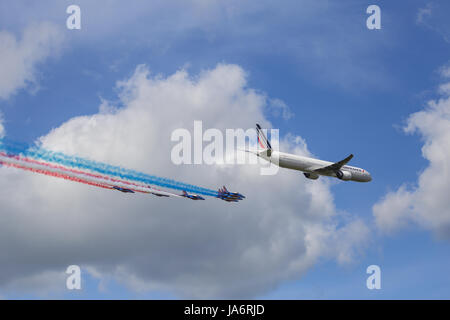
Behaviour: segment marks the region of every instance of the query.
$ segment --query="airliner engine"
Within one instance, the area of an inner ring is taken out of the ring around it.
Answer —
[[[336,177],[339,179],[346,181],[351,180],[352,176],[352,173],[348,171],[337,170],[336,173]]]
[[[309,179],[316,180],[319,178],[319,175],[314,173],[309,173],[305,172],[304,175],[305,177]]]

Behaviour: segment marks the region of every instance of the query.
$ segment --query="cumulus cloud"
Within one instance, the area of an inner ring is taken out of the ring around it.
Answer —
[[[259,165],[173,165],[170,159],[172,144],[170,140],[172,130],[180,128],[192,129],[194,120],[202,120],[204,128],[252,128],[255,122],[270,126],[263,113],[268,101],[263,93],[247,87],[246,73],[239,66],[221,64],[194,77],[181,70],[167,77],[151,75],[147,67],[139,66],[132,77],[118,83],[121,104],[110,106],[103,100],[99,114],[73,118],[40,139],[44,147],[209,187],[214,188],[225,185],[244,194],[248,197],[237,205],[211,198],[206,201],[192,201],[116,193],[0,167],[0,203],[2,210],[0,217],[0,286],[5,287],[13,281],[22,284],[31,277],[36,284],[39,273],[47,277],[55,271],[63,272],[68,265],[77,264],[90,271],[95,278],[113,278],[136,291],[161,290],[183,297],[196,298],[253,297],[264,293],[285,281],[301,277],[320,257],[335,258],[342,264],[352,260],[362,244],[367,241],[367,230],[363,223],[355,221],[339,226],[339,219],[326,178],[308,182],[300,173],[282,170],[275,176],[261,176]],[[300,137],[289,136],[281,142],[292,151],[308,155],[307,146]]]
[[[381,201],[374,205],[373,210],[378,227],[382,230],[392,232],[412,222],[432,231],[439,237],[450,239],[450,199],[447,194],[450,187],[450,170],[449,166],[450,160],[450,99],[449,92],[444,88],[448,88],[449,83],[444,83],[439,91],[444,95],[437,100],[429,101],[425,109],[410,116],[404,129],[408,133],[419,133],[424,141],[422,152],[423,157],[429,161],[427,168],[420,174],[417,183],[413,185],[404,184],[397,191],[389,192]],[[449,69],[442,69],[442,76],[449,74]]]
[[[32,84],[36,85],[36,65],[40,63],[57,52],[62,42],[62,35],[58,28],[52,23],[43,22],[27,27],[23,32],[20,39],[13,34],[7,31],[0,31],[0,70],[2,70],[2,74],[0,78],[0,98],[7,99],[18,90]]]

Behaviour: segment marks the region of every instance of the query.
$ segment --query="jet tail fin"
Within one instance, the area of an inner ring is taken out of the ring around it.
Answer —
[[[270,158],[272,151],[272,147],[269,141],[262,130],[261,126],[258,124],[256,124],[257,139],[259,146],[259,147],[252,150],[248,149],[237,148],[238,152],[239,151],[250,153],[255,155],[259,157],[261,156],[265,158],[269,157]]]
[[[272,149],[272,147],[269,141],[262,130],[261,126],[258,124],[256,124],[257,137],[259,145],[264,149],[267,149],[267,155],[270,157]]]
[[[272,148],[270,143],[263,132],[261,126],[258,124],[256,124],[256,128],[257,134],[258,142],[263,149],[269,149],[271,150]]]

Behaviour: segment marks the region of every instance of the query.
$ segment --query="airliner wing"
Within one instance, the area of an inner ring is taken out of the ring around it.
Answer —
[[[353,158],[353,154],[350,154],[349,156],[342,160],[331,165],[313,170],[318,173],[326,173],[335,172],[338,170],[339,170],[345,165]]]

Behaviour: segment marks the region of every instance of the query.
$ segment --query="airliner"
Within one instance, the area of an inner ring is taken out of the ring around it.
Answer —
[[[360,168],[346,165],[353,158],[353,154],[338,162],[332,162],[281,152],[273,150],[271,144],[264,134],[259,124],[256,124],[257,138],[262,151],[245,151],[253,153],[269,162],[277,165],[282,168],[284,168],[302,171],[305,177],[309,179],[315,180],[322,176],[336,177],[341,180],[347,181],[368,182],[372,180],[372,176],[367,170]]]

